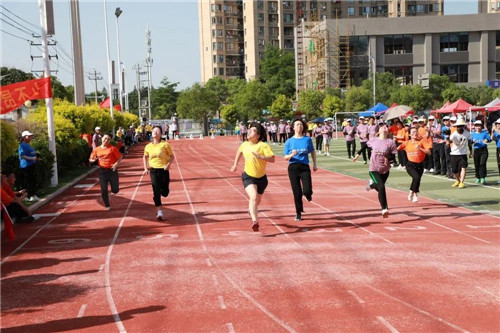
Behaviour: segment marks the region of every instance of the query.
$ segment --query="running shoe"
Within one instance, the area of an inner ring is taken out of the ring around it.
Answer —
[[[464,183],[460,183],[458,186],[458,188],[463,189],[461,188],[465,188],[465,187]]]
[[[364,161],[363,165],[364,163],[366,166],[367,162],[368,161]]]
[[[104,208],[106,209],[104,210],[109,211],[110,210],[110,206],[108,206]]]
[[[476,184],[478,184],[482,181],[478,178],[476,178],[475,181]]]
[[[418,196],[414,195],[416,196],[413,196],[412,201],[414,203],[418,203],[419,199]]]
[[[298,215],[297,213],[294,220],[297,221],[301,221],[302,220],[301,215],[299,212]]]
[[[157,219],[158,221],[162,221],[163,219],[163,211],[161,210],[160,209],[157,213]]]
[[[327,151],[326,156],[330,156],[330,153],[328,152]]]
[[[310,202],[312,201],[312,196],[310,195],[305,195],[307,201]]]
[[[458,187],[460,183],[459,181],[455,181],[452,185],[452,187]]]
[[[410,191],[409,195],[408,193],[408,200],[411,201],[413,200],[413,192]]]
[[[370,179],[365,187],[366,192],[367,191],[370,191],[372,189],[371,186],[373,184],[373,180],[371,179]]]
[[[32,195],[34,196],[30,197],[29,201],[32,202],[36,202],[40,200],[36,195]]]
[[[36,221],[36,219],[32,216],[28,216],[24,217],[16,219],[16,223],[30,223]]]
[[[384,218],[388,218],[389,214],[389,213],[388,209],[383,209],[382,212],[382,217]]]
[[[434,173],[435,169],[433,168],[432,167],[429,171],[429,173]]]
[[[481,178],[480,182],[482,183],[480,184],[486,184],[486,182],[485,178]]]
[[[252,226],[252,230],[255,232],[258,232],[259,230],[259,223],[255,221],[254,221]]]

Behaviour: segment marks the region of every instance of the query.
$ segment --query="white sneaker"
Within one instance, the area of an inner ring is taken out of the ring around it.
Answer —
[[[368,179],[368,183],[365,187],[365,190],[368,191],[372,190],[371,189],[371,185],[373,184],[373,180],[371,178],[369,181]]]
[[[162,210],[159,210],[157,213],[157,219],[158,221],[162,221],[163,219],[163,214]]]
[[[323,155],[326,156],[327,154],[327,152],[324,152]]]
[[[110,211],[111,207],[110,209],[110,206],[109,206],[105,207],[106,212],[107,211]]]
[[[330,153],[328,152],[327,151],[326,156],[330,156]]]
[[[411,201],[412,201],[414,197],[413,196],[413,192],[410,192],[408,196],[408,200]]]
[[[424,173],[429,173],[429,169],[424,169]]]
[[[428,171],[431,173],[432,173],[436,170],[433,168],[432,168]]]
[[[500,184],[500,180],[499,181],[498,179],[497,184]]]
[[[30,197],[29,201],[31,202],[35,202],[41,200],[35,195],[31,197]]]
[[[384,218],[388,218],[389,214],[389,213],[388,209],[383,209],[382,212],[382,217]]]
[[[412,200],[413,203],[418,203],[419,199],[418,200],[418,196],[415,195]]]

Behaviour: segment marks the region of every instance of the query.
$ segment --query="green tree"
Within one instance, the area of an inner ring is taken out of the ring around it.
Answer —
[[[350,87],[346,93],[346,97],[345,101],[346,105],[346,111],[363,111],[368,109],[372,103],[372,92],[362,87]]]
[[[443,90],[442,94],[443,100],[447,100],[451,102],[452,103],[456,101],[460,98],[466,101],[471,104],[474,104],[476,99],[471,89],[465,86],[452,85],[444,90]]]
[[[292,100],[284,95],[279,95],[273,102],[271,106],[270,105],[271,115],[274,117],[282,119],[287,118],[291,118],[293,115],[292,104]]]
[[[31,74],[15,68],[4,67],[0,67],[0,85],[7,85],[19,82],[35,79],[35,77]]]
[[[500,88],[497,88],[496,90],[495,88],[492,94],[492,99],[499,98],[500,98]]]
[[[1,150],[1,161],[2,163],[10,156],[16,152],[18,146],[18,142],[14,127],[10,124],[3,120],[0,120],[1,130],[0,136],[1,136],[0,148]]]
[[[53,98],[57,98],[71,102],[75,101],[74,100],[74,88],[71,86],[66,87],[59,81],[57,77],[53,76],[51,76],[51,81],[53,94]]]
[[[405,85],[391,94],[391,100],[401,105],[407,105],[412,107],[414,111],[428,109],[432,107],[432,102],[431,93],[427,90],[423,89],[420,85]]]
[[[326,96],[323,102],[323,115],[326,117],[333,117],[337,111],[338,112],[343,111],[345,108],[345,104],[343,100],[338,96],[332,95],[326,95]]]
[[[225,122],[229,124],[235,124],[241,119],[241,115],[240,115],[236,106],[232,104],[231,104],[224,106],[221,111],[221,115]]]
[[[379,73],[377,72],[375,77],[376,83],[376,103],[381,102],[387,105],[391,105],[391,94],[400,87],[400,82],[394,77],[392,73],[388,72]],[[369,78],[363,81],[361,87],[368,91],[373,95],[372,90],[372,85],[373,79]],[[370,106],[373,102],[373,96],[372,99],[369,104]]]
[[[225,86],[226,84],[228,96],[226,100],[229,104],[233,102],[233,97],[237,95],[239,93],[244,90],[247,82],[243,79],[230,79],[225,81]]]
[[[326,87],[325,92],[326,95],[335,96],[342,98],[342,92],[341,88],[338,88]]]
[[[232,98],[235,105],[239,111],[243,121],[247,121],[249,119],[261,119],[263,110],[269,107],[272,102],[271,94],[266,86],[257,80],[253,80],[245,85],[244,89],[241,90]]]
[[[299,99],[298,108],[302,113],[306,115],[307,119],[312,119],[317,117],[321,115],[322,111],[321,107],[325,96],[324,92],[315,90],[306,90],[300,92]]]
[[[181,92],[177,101],[177,111],[180,117],[187,118],[191,118],[203,122],[204,128],[204,135],[208,135],[208,122],[210,118],[214,117],[218,109],[219,103],[218,97],[214,91],[202,87],[199,83],[195,83],[192,87],[186,89]]]
[[[277,47],[271,46],[267,46],[263,56],[259,63],[259,67],[260,73],[259,78],[266,86],[274,97],[281,95],[284,95],[288,97],[293,97],[295,93],[295,60],[293,52],[283,50]]]
[[[429,87],[428,91],[430,92],[432,101],[432,107],[436,109],[440,108],[446,101],[443,98],[442,92],[446,89],[454,86],[454,83],[450,81],[448,75],[441,75],[431,74],[429,78]]]
[[[166,119],[172,117],[176,110],[176,104],[179,94],[176,90],[179,83],[171,83],[166,76],[160,81],[160,87],[156,88],[152,88],[151,93],[151,101],[153,117],[157,119]],[[146,91],[146,97],[147,95],[147,89]]]

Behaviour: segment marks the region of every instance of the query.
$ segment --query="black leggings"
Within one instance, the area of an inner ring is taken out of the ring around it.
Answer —
[[[356,148],[356,141],[354,140],[350,141],[346,141],[347,146],[347,150],[349,159],[350,159],[352,155],[353,157],[355,156]]]
[[[167,197],[169,193],[169,187],[170,179],[169,170],[165,170],[162,168],[156,169],[151,167],[150,172],[150,177],[152,185],[153,191],[153,200],[156,207],[162,206],[161,200],[161,196]]]
[[[105,207],[110,207],[109,201],[108,190],[108,181],[110,184],[112,193],[117,194],[119,191],[119,182],[118,171],[116,170],[101,168],[99,177],[101,189],[101,194]]]
[[[21,169],[21,171],[23,175],[23,188],[27,189],[28,197],[30,197],[36,195],[37,184],[36,183],[36,163]]]
[[[367,152],[368,147],[366,142],[360,142],[361,146],[361,148],[357,153],[357,155],[361,155],[362,154],[364,162],[365,161],[367,161],[366,150]]]
[[[486,178],[487,174],[487,167],[486,165],[488,157],[488,152],[487,148],[480,148],[478,149],[474,149],[473,156],[475,168],[475,174],[476,178]]]
[[[410,190],[416,193],[418,193],[424,169],[423,163],[416,163],[409,161],[408,161],[406,165],[406,170],[408,174],[412,177],[412,182],[410,188]]]
[[[406,166],[406,165],[408,162],[406,152],[405,150],[398,150],[398,162],[400,166]],[[403,143],[396,143],[396,146],[398,147]]]
[[[311,173],[310,168],[308,164],[298,163],[294,163],[288,165],[288,174],[294,197],[294,201],[297,215],[303,212],[303,208],[302,195],[306,196],[307,199],[310,200],[313,194],[312,187]]]
[[[496,150],[497,156],[497,160],[499,175],[500,173],[500,148],[497,148]]]
[[[279,141],[280,145],[281,143],[285,143],[287,139],[287,137],[285,133],[280,133],[279,136]]]
[[[375,171],[370,171],[369,173],[371,178],[373,182],[370,186],[370,187],[378,192],[378,198],[382,209],[388,209],[387,199],[386,194],[385,184],[389,176],[389,170],[386,174],[381,174]]]
[[[321,135],[320,135],[315,138],[316,144],[316,150],[321,151],[322,149],[323,140],[323,136]]]

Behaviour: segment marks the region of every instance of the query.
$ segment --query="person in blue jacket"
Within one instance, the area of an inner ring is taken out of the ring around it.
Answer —
[[[36,186],[37,188],[35,173],[37,162],[40,160],[34,148],[30,144],[33,134],[27,130],[22,132],[22,136],[19,148],[18,149],[18,153],[20,161],[20,170],[23,176],[23,188],[27,189],[28,196],[30,202],[38,201],[39,199],[36,194]]]
[[[500,175],[500,118],[496,120],[494,124],[494,128],[492,132],[492,137],[493,139],[496,143],[496,154],[498,167],[499,173]],[[498,179],[497,184],[500,184],[500,180],[499,181]]]
[[[483,125],[481,120],[476,120],[474,123],[474,130],[471,134],[470,139],[472,143],[473,147],[473,156],[475,168],[476,184],[486,184],[487,169],[486,164],[487,164],[488,154],[487,144],[492,141],[491,137],[488,133],[487,130],[483,130]]]
[[[295,119],[292,124],[294,135],[286,141],[284,149],[284,160],[289,161],[288,172],[289,178],[293,193],[296,212],[295,221],[302,221],[303,206],[302,197],[304,195],[308,201],[312,201],[312,185],[311,174],[308,155],[311,154],[313,162],[313,171],[317,171],[316,155],[311,138],[305,135],[307,128],[307,124],[302,119]]]

